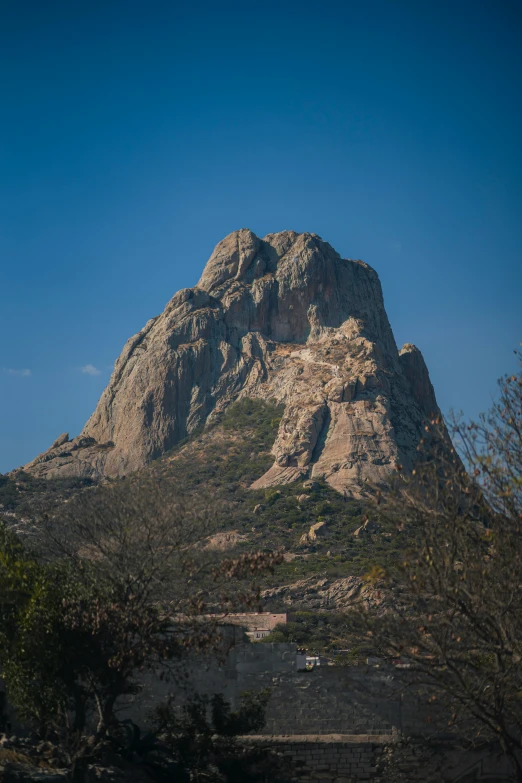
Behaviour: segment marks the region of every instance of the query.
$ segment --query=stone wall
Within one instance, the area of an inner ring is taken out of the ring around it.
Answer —
[[[246,744],[251,743],[277,751],[289,765],[278,779],[278,783],[358,783],[363,780],[375,783],[390,783],[390,779],[397,780],[397,773],[406,774],[399,779],[424,783],[507,783],[513,783],[516,779],[510,761],[498,754],[499,748],[488,746],[466,750],[454,746],[451,741],[434,741],[424,744],[414,743],[400,746],[397,753],[396,736],[348,735],[320,736],[250,737],[242,739]],[[390,751],[394,760],[391,768],[386,764],[390,759]]]
[[[359,671],[353,668],[320,667],[307,672],[293,672],[289,674],[279,674],[270,678],[270,683],[266,678],[254,675],[240,677],[240,690],[258,690],[262,682],[272,688],[272,695],[267,709],[265,733],[270,734],[389,734],[402,729],[404,702],[400,693],[393,691],[394,680],[373,671]]]
[[[227,655],[220,658],[192,657],[189,663],[186,662],[177,667],[171,667],[166,677],[162,670],[162,677],[152,673],[142,675],[142,688],[139,694],[122,699],[119,705],[120,714],[140,724],[144,723],[151,710],[171,694],[177,704],[181,704],[197,696],[222,693],[234,709],[239,705],[241,693],[247,690],[258,691],[275,684],[274,677],[296,674],[296,644],[254,644],[236,640]],[[242,631],[241,640],[245,639]]]
[[[267,708],[264,733],[268,735],[388,735],[393,732],[418,733],[433,732],[433,716],[427,714],[426,706],[405,691],[402,685],[400,672],[392,667],[342,667],[322,666],[306,672],[296,671],[296,644],[239,644],[233,647],[224,661],[193,660],[189,669],[174,671],[170,683],[152,675],[144,676],[142,693],[121,703],[122,715],[143,724],[151,710],[171,692],[179,704],[195,696],[222,693],[235,709],[244,691],[271,690],[271,698]]]
[[[280,753],[289,764],[288,781],[303,783],[357,783],[375,778],[376,764],[382,751],[384,741],[390,738],[377,739],[368,736],[350,737],[290,737],[273,737],[268,747]],[[256,738],[256,744],[262,744],[262,738]]]

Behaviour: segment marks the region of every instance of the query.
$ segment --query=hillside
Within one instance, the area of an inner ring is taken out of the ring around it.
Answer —
[[[265,599],[268,608],[302,607],[311,609],[342,608],[360,599],[362,591],[372,603],[376,602],[375,594],[363,585],[361,578],[398,555],[403,547],[402,533],[388,531],[367,501],[350,499],[342,496],[323,481],[305,481],[274,488],[251,489],[252,485],[270,463],[270,449],[278,429],[282,409],[269,403],[246,398],[234,404],[209,429],[198,434],[157,461],[149,470],[157,470],[187,493],[198,493],[208,498],[217,516],[217,534],[208,542],[210,546],[236,553],[259,550],[283,550],[285,559],[272,576],[264,577]],[[319,523],[315,539],[302,540]],[[366,519],[369,530],[375,522],[375,532],[366,532],[364,525]]]
[[[400,533],[391,534],[381,524],[377,532],[372,533],[359,530],[367,518],[376,522],[375,512],[369,509],[367,502],[343,497],[323,481],[305,481],[274,488],[251,489],[252,485],[271,464],[271,447],[277,434],[282,412],[282,406],[246,398],[229,407],[211,426],[194,435],[142,470],[160,475],[187,497],[195,493],[210,504],[216,517],[216,533],[209,539],[208,546],[231,554],[261,550],[283,550],[285,560],[272,575],[263,578],[264,598],[267,608],[301,608],[317,610],[342,608],[366,595],[373,604],[376,597],[360,578],[399,554],[402,545]],[[59,512],[60,505],[79,492],[95,491],[96,483],[83,479],[37,479],[26,474],[17,474],[16,478],[6,476],[0,478],[0,501],[3,505],[2,516],[10,525],[32,521],[42,509]],[[303,537],[319,522],[316,539],[303,541]]]

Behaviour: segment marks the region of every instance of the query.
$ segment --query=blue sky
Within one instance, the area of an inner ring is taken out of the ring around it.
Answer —
[[[2,94],[0,113],[0,473],[16,467],[48,447],[63,430],[77,435],[97,402],[123,344],[181,288],[195,284],[214,245],[231,230],[247,226],[260,235],[284,229],[317,232],[344,256],[364,259],[378,271],[397,344],[414,341],[425,355],[442,410],[463,409],[472,417],[489,406],[497,376],[515,367],[513,351],[522,339],[522,107],[522,14],[519,0],[411,0],[365,0],[337,2],[174,2],[119,0],[3,0],[0,36]]]

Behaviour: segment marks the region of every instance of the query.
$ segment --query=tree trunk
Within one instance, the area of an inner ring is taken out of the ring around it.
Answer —
[[[98,708],[99,718],[96,735],[97,739],[105,736],[108,728],[113,721],[113,712],[114,706],[117,696],[115,695],[110,695],[103,705],[100,698],[96,695],[96,699]]]

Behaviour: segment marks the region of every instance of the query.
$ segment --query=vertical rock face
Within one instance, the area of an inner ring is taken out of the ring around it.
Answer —
[[[126,474],[157,458],[240,396],[271,398],[286,406],[273,450],[274,466],[255,483],[259,487],[289,482],[303,476],[322,477],[338,490],[358,495],[364,483],[385,480],[398,461],[407,468],[413,465],[424,419],[439,410],[421,352],[409,343],[399,353],[385,311],[378,275],[364,262],[344,259],[317,235],[285,231],[260,239],[247,229],[232,233],[216,246],[196,288],[179,290],[160,316],[150,320],[125,346],[108,385],[81,435],[71,440],[60,437],[48,451],[24,468],[40,476],[80,475],[96,477]]]
[[[414,399],[423,413],[428,417],[432,417],[438,413],[438,408],[433,387],[430,380],[428,370],[423,357],[418,348],[411,344],[405,344],[399,353],[399,360],[403,373],[408,381]]]

